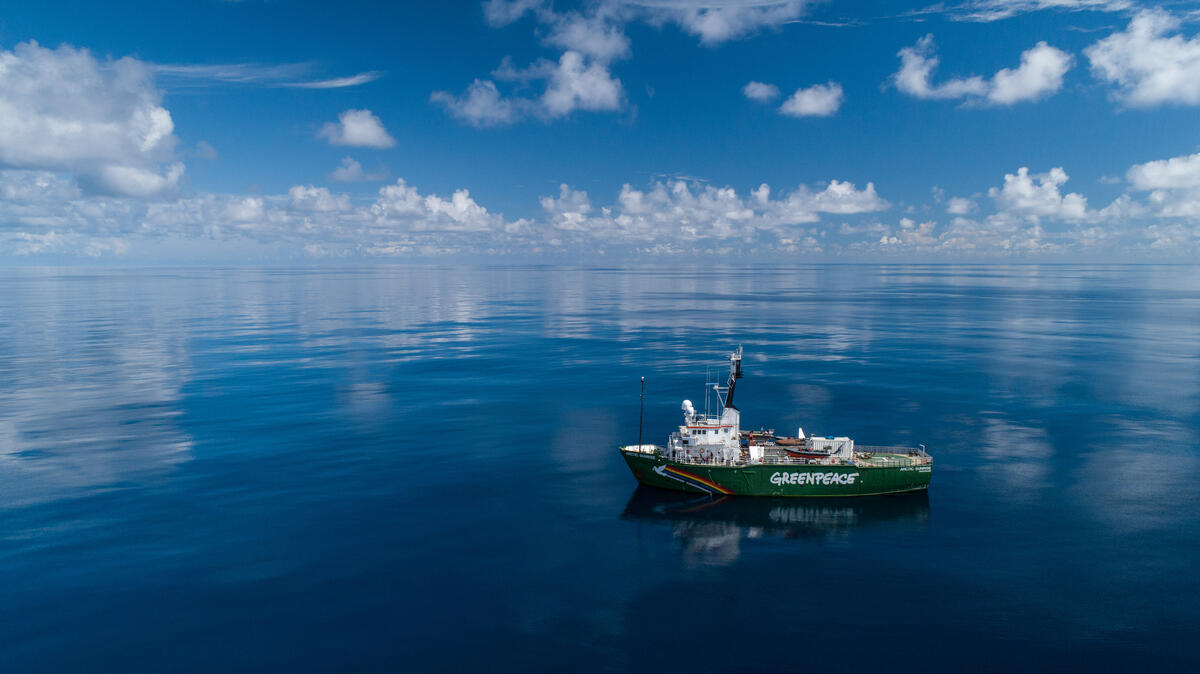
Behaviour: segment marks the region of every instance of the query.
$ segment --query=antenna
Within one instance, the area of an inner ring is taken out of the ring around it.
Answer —
[[[641,393],[640,398],[639,421],[638,451],[642,452],[642,432],[643,428],[644,406],[645,379],[643,375],[641,378]]]

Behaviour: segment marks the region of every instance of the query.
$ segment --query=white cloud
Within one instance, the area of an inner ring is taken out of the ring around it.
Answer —
[[[171,114],[162,104],[162,94],[153,85],[150,69],[144,63],[129,57],[100,63],[87,51],[64,45],[50,50],[34,42],[20,43],[11,51],[0,50],[0,164],[19,169],[45,169],[68,172],[82,179],[87,185],[106,192],[150,197],[175,190],[184,168],[173,161],[176,142]]]
[[[511,99],[503,98],[494,82],[486,80],[476,79],[462,96],[457,96],[444,91],[436,91],[431,96],[431,101],[443,105],[454,117],[478,127],[486,127],[513,123],[521,117],[523,105]]]
[[[553,118],[565,116],[576,109],[591,110],[616,110],[621,106],[623,95],[621,83],[612,76],[604,65],[598,62],[587,64],[578,52],[568,51],[561,56],[557,67],[550,72],[548,85],[541,99],[542,107],[547,115]]]
[[[843,180],[776,193],[765,184],[748,191],[677,179],[654,182],[642,189],[624,185],[608,203],[595,203],[588,193],[565,184],[540,200],[543,216],[535,220],[510,220],[480,204],[465,188],[439,194],[423,193],[402,179],[381,187],[373,200],[362,203],[318,185],[296,185],[283,194],[247,195],[207,194],[167,201],[90,194],[80,189],[75,178],[57,171],[0,170],[0,251],[7,255],[141,256],[161,245],[189,251],[278,251],[278,255],[367,256],[424,256],[454,254],[531,255],[549,251],[622,251],[637,254],[821,253],[828,256],[930,256],[959,259],[1109,251],[1109,255],[1178,259],[1200,252],[1200,154],[1130,166],[1128,174],[1131,188],[1147,193],[1143,200],[1122,195],[1100,211],[1089,210],[1085,196],[1063,190],[1069,176],[1060,167],[1037,175],[1024,168],[1005,176],[1003,184],[988,191],[994,210],[972,217],[981,207],[965,198],[942,198],[950,215],[949,223],[909,216],[887,225],[870,216],[890,208],[871,182],[861,189]],[[1174,223],[1147,221],[1151,217],[1175,219]]]
[[[699,37],[702,44],[713,45],[752,34],[764,28],[774,28],[800,18],[811,3],[807,0],[597,0],[589,5],[589,16],[599,16],[613,23],[640,20],[656,26],[673,23],[686,32]],[[486,0],[483,4],[485,18],[492,27],[505,27],[531,12],[541,24],[553,24],[559,17],[548,0]],[[575,45],[570,45],[571,49],[581,49]]]
[[[982,222],[961,216],[953,218],[940,235],[933,249],[945,254],[955,255],[1008,256],[1026,254],[1046,253],[1062,249],[1064,245],[1049,238],[1046,232],[1039,223],[1029,223],[1013,218],[989,218]]]
[[[545,8],[547,4],[546,0],[485,0],[483,4],[484,16],[489,25],[496,27],[504,27],[518,20],[527,12]]]
[[[395,145],[395,141],[387,132],[379,118],[367,109],[349,109],[339,114],[339,121],[326,123],[316,135],[320,138],[324,138],[333,145],[345,146],[368,147],[380,149],[389,148]]]
[[[755,81],[751,81],[744,86],[743,91],[743,95],[748,99],[760,102],[769,102],[775,100],[780,94],[780,90],[776,85]]]
[[[901,49],[898,55],[901,59],[901,66],[899,71],[893,75],[893,82],[899,90],[912,96],[925,99],[952,99],[985,95],[988,87],[981,77],[976,76],[948,80],[939,86],[930,85],[931,75],[941,61],[935,54],[932,34],[928,34],[918,40],[914,46]]]
[[[525,227],[525,221],[508,222],[500,215],[493,214],[473,200],[466,189],[456,190],[448,200],[436,195],[422,195],[402,179],[398,179],[396,183],[380,189],[378,198],[368,209],[376,225],[399,226],[411,232],[486,232],[515,234]]]
[[[1128,171],[1126,176],[1134,190],[1148,191],[1146,206],[1156,214],[1165,217],[1181,217],[1194,218],[1200,215],[1200,153],[1133,165]]]
[[[814,192],[805,186],[801,186],[787,196],[783,203],[787,206],[784,210],[797,222],[815,219],[815,213],[852,214],[874,212],[887,209],[890,205],[876,194],[874,183],[868,182],[864,189],[858,190],[854,184],[847,181],[832,180],[824,190]],[[760,199],[765,198],[767,187],[764,183],[754,195]],[[812,216],[804,216],[809,212]]]
[[[1126,104],[1135,107],[1151,107],[1168,103],[1192,105],[1200,104],[1200,37],[1185,38],[1177,32],[1181,24],[1179,19],[1162,10],[1153,9],[1139,12],[1124,31],[1115,33],[1086,48],[1084,52],[1091,63],[1093,75],[1118,87],[1114,97]]]
[[[312,65],[307,63],[275,64],[236,63],[232,64],[148,64],[155,74],[161,77],[169,88],[222,85],[253,85],[271,87],[321,89],[343,88],[356,86],[374,81],[383,76],[383,72],[371,71],[350,76],[322,79],[304,79],[312,71]]]
[[[257,85],[276,85],[282,82],[301,78],[310,69],[310,65],[301,63],[283,64],[235,63],[237,64],[146,64],[169,88],[188,86],[210,86],[214,84]]]
[[[965,215],[971,212],[976,206],[974,202],[969,199],[960,197],[954,197],[949,200],[947,204],[946,212],[953,215]]]
[[[611,63],[631,56],[631,42],[624,29],[631,21],[644,21],[656,26],[672,23],[699,37],[703,44],[712,45],[791,21],[805,13],[806,0],[598,0],[585,4],[581,10],[558,12],[548,0],[488,0],[482,4],[487,24],[500,29],[531,13],[537,23],[542,44],[563,50],[557,62],[540,59],[524,69],[515,69],[507,58],[493,74],[496,81],[515,81],[523,85],[544,80],[545,88],[540,95],[530,96],[502,92],[494,80],[477,78],[461,95],[438,89],[429,99],[455,117],[476,127],[507,125],[529,116],[548,120],[562,118],[577,110],[615,111],[623,108],[625,97],[622,81],[612,74]],[[761,88],[747,90],[747,96],[764,94]]]
[[[215,148],[208,142],[202,140],[196,142],[194,152],[195,155],[203,159],[210,160],[215,160],[219,158],[219,154]]]
[[[237,223],[252,223],[262,220],[265,214],[264,201],[261,197],[243,197],[229,200],[224,204],[223,213],[225,219]]]
[[[81,198],[82,194],[75,182],[61,175],[46,171],[8,171],[0,171],[0,202],[23,204],[34,203],[65,202]]]
[[[809,3],[801,0],[771,1],[767,0],[635,0],[628,4],[644,7],[643,18],[652,23],[675,23],[685,31],[700,38],[701,44],[714,45],[751,34],[763,28],[777,27],[802,17]]]
[[[577,110],[600,111],[620,109],[625,98],[621,82],[613,77],[605,64],[594,60],[590,62],[583,54],[575,51],[563,52],[557,63],[543,59],[523,69],[516,69],[506,60],[493,74],[499,79],[522,82],[545,81],[545,88],[538,98],[503,97],[493,81],[476,80],[461,97],[445,92],[434,92],[430,100],[444,106],[452,115],[477,127],[482,127],[513,123],[527,115],[549,120],[562,118]]]
[[[951,19],[959,21],[988,22],[1009,18],[1021,14],[1044,10],[1120,12],[1131,8],[1135,5],[1131,0],[971,0],[957,5],[947,6],[941,3],[925,9],[920,13],[944,13],[949,15]]]
[[[350,182],[364,180],[365,176],[361,163],[349,157],[342,158],[341,164],[330,173],[330,178],[335,181],[342,182]]]
[[[340,255],[429,255],[458,252],[492,253],[515,249],[529,250],[535,244],[529,221],[509,220],[477,203],[466,189],[455,190],[447,196],[422,193],[402,180],[381,188],[372,202],[356,206],[347,195],[332,193],[328,188],[310,185],[294,185],[287,193],[249,196],[208,194],[158,202],[126,197],[117,198],[84,194],[70,177],[52,172],[0,170],[0,251],[5,255],[69,254],[74,255],[114,255],[145,250],[175,242],[176,248],[221,250],[221,245],[233,257],[248,247],[234,242],[248,241],[297,254],[307,250]],[[213,246],[195,245],[207,241]]]
[[[932,85],[931,78],[940,62],[931,34],[927,34],[914,45],[900,50],[901,66],[891,79],[898,90],[917,98],[928,99],[965,99],[974,102],[996,105],[1010,105],[1020,102],[1037,100],[1053,94],[1061,89],[1065,73],[1071,68],[1073,58],[1068,54],[1041,41],[1021,54],[1021,64],[1016,69],[1002,69],[989,79],[976,75],[949,79],[938,85]]]
[[[937,240],[933,234],[937,223],[932,221],[919,223],[909,218],[901,218],[898,230],[892,233],[889,227],[877,242],[882,246],[890,247],[905,246],[929,246],[935,244]]]
[[[284,83],[280,86],[295,88],[325,89],[353,87],[372,82],[382,77],[382,73],[378,71],[371,71],[350,76],[309,81]]]
[[[627,58],[630,54],[630,40],[625,34],[621,25],[611,19],[608,13],[584,15],[574,11],[565,14],[548,16],[547,21],[549,29],[544,39],[545,43],[569,51],[574,51],[603,63],[618,59]]]
[[[873,212],[888,208],[888,203],[879,197],[871,183],[861,191],[849,182],[833,181],[824,189],[815,191],[803,185],[780,199],[771,199],[771,189],[765,184],[743,196],[731,187],[717,187],[673,180],[655,183],[647,190],[636,189],[627,184],[622,187],[615,204],[596,210],[585,192],[561,184],[558,197],[542,197],[541,202],[553,228],[582,240],[596,240],[612,243],[663,243],[673,246],[701,241],[753,241],[764,234],[776,236],[790,232],[795,226],[820,221],[820,213],[849,214]]]
[[[1078,193],[1062,194],[1059,188],[1070,178],[1060,166],[1042,174],[1030,174],[1027,167],[1021,167],[1016,174],[1005,174],[1003,187],[990,189],[989,194],[995,201],[1003,216],[1010,215],[1036,223],[1043,217],[1066,220],[1081,220],[1087,217],[1087,199]]]
[[[827,84],[817,84],[810,87],[796,90],[780,107],[780,113],[794,117],[811,116],[830,116],[836,113],[844,99],[842,86],[834,81]]]
[[[1010,105],[1018,102],[1035,100],[1054,94],[1062,88],[1064,75],[1071,67],[1073,59],[1070,55],[1041,41],[1032,48],[1022,53],[1020,66],[1015,69],[1002,69],[993,76],[987,96],[989,102],[999,105]]]
[[[559,197],[543,197],[539,200],[543,208],[552,217],[552,225],[558,229],[565,230],[585,231],[587,227],[587,220],[593,209],[586,191],[574,190],[566,184],[561,184]]]
[[[1132,166],[1125,174],[1134,189],[1142,190],[1195,188],[1200,187],[1200,153],[1190,155],[1170,158],[1165,160],[1158,160]]]
[[[381,180],[386,178],[387,174],[386,169],[382,169],[376,173],[369,173],[365,172],[361,164],[350,157],[345,157],[341,160],[341,164],[330,173],[330,179],[339,182],[347,182]]]
[[[175,189],[185,169],[183,163],[174,163],[162,175],[151,169],[125,165],[108,165],[100,167],[93,175],[87,177],[86,184],[98,186],[102,192],[146,198],[162,195]]]
[[[298,211],[323,212],[335,212],[349,210],[350,206],[349,198],[346,194],[334,195],[328,188],[309,185],[297,185],[290,188],[288,193],[291,209]]]

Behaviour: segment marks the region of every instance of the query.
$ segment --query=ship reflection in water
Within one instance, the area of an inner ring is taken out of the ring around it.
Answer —
[[[927,492],[899,495],[853,498],[819,498],[719,497],[679,493],[639,485],[620,516],[624,520],[671,527],[675,538],[681,544],[684,561],[690,565],[730,565],[741,557],[743,540],[769,538],[792,539],[817,539],[852,535],[855,530],[883,525],[922,529],[929,523],[930,509]]]

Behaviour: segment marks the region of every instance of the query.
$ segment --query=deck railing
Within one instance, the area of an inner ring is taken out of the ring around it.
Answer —
[[[859,445],[855,444],[855,453],[863,453],[872,454],[876,453],[885,454],[898,454],[906,456],[918,456],[924,458],[930,458],[930,456],[924,449],[919,447],[893,446],[879,446]]]
[[[819,459],[792,456],[780,447],[771,447],[760,462],[749,461],[747,457],[741,457],[729,462],[724,461],[714,454],[706,458],[693,452],[671,452],[665,448],[659,448],[654,452],[656,456],[666,456],[675,461],[696,465],[723,465],[736,466],[759,465],[820,465],[833,466],[850,464],[840,461],[836,463],[824,463]],[[932,458],[924,449],[904,446],[879,446],[855,445],[855,465],[866,466],[889,466],[919,465],[931,463]]]

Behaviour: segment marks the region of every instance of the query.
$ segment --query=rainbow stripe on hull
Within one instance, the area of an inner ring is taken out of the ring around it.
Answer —
[[[698,475],[685,471],[673,465],[663,465],[653,468],[654,472],[666,478],[675,480],[709,493],[728,495],[734,494],[734,492]]]

